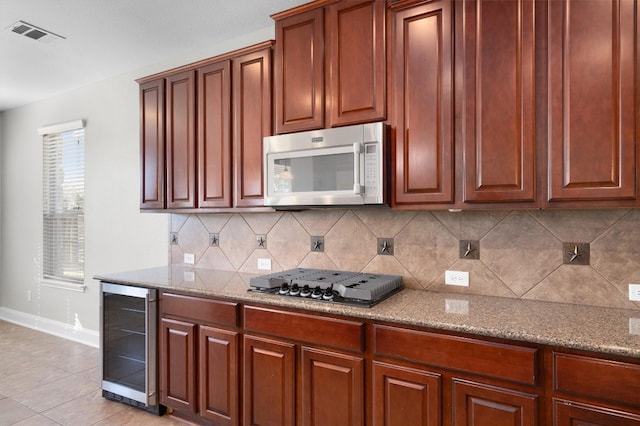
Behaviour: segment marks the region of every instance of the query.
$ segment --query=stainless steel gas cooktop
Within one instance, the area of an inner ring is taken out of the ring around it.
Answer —
[[[282,296],[304,298],[351,305],[370,307],[399,291],[403,285],[401,276],[315,269],[297,268],[251,278],[249,291]]]

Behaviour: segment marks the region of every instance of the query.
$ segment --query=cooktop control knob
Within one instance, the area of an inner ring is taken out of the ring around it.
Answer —
[[[322,298],[324,300],[332,300],[334,297],[332,286],[331,286],[327,288],[323,291]]]
[[[321,288],[319,287],[321,286],[316,286],[313,291],[311,295],[312,298],[317,299],[321,298],[323,293]]]
[[[280,287],[278,293],[282,295],[285,295],[289,293],[289,287],[288,283],[283,283]]]
[[[297,283],[293,283],[295,284],[292,284],[289,294],[292,296],[296,296],[300,295],[301,291],[298,284]]]
[[[300,296],[303,297],[307,297],[311,296],[311,290],[309,286],[310,285],[304,285],[301,291],[300,292]]]

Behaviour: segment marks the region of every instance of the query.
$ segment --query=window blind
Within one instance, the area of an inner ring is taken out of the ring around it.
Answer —
[[[44,279],[84,284],[85,239],[84,227],[84,127],[75,129],[43,134],[43,186],[44,190],[43,211],[43,241],[42,264]]]

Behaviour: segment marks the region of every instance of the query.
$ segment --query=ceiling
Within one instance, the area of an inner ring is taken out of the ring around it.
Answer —
[[[0,111],[31,103],[88,84],[168,60],[186,52],[196,51],[239,36],[269,27],[273,24],[270,15],[306,2],[309,0],[0,0]],[[64,37],[48,44],[12,32],[13,24],[22,21]]]

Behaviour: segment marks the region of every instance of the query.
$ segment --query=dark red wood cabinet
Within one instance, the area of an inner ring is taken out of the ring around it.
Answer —
[[[376,0],[359,0],[335,2],[320,1],[274,15],[276,29],[275,76],[276,134],[382,120],[386,117],[385,44],[385,2]]]
[[[140,79],[141,119],[141,209],[157,210],[168,209],[190,209],[197,211],[231,208],[250,208],[263,206],[262,138],[272,134],[272,42],[263,43],[153,76]]]
[[[188,420],[197,421],[204,419],[218,425],[240,425],[240,364],[240,334],[238,330],[238,305],[234,303],[175,294],[161,293],[159,354],[160,372],[160,402]]]

